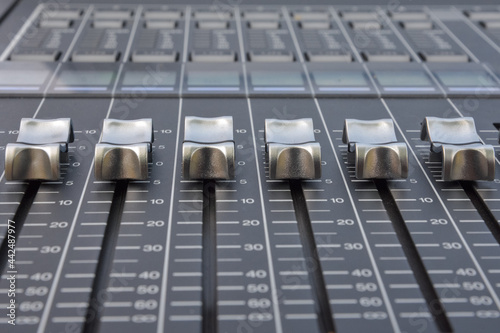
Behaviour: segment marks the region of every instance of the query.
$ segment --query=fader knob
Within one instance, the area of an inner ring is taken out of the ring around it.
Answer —
[[[343,132],[343,142],[348,145],[348,160],[355,163],[356,178],[361,179],[397,179],[406,178],[408,174],[408,163],[407,148],[405,144],[397,142],[393,121],[390,119],[368,120],[346,119]]]
[[[185,129],[183,147],[182,174],[184,179],[188,180],[205,179],[234,179],[234,152],[235,146],[233,136],[233,118],[228,116],[209,118],[187,116],[185,119]]]
[[[265,127],[266,154],[269,165],[269,179],[316,179],[321,177],[321,148],[319,143],[315,141],[313,123],[312,118],[302,118],[304,119],[288,120],[266,119]]]
[[[444,181],[475,180],[493,180],[495,171],[495,154],[493,146],[483,144],[477,133],[475,126],[474,119],[470,117],[458,118],[449,118],[426,117],[422,123],[421,140],[427,141],[431,142],[431,151],[430,160],[442,161],[442,178]]]
[[[125,120],[105,119],[100,140],[95,149],[95,179],[100,180],[144,180],[148,178],[148,164],[152,159],[152,142],[154,141],[152,119]]]
[[[24,118],[21,120],[19,133],[16,143],[10,143],[6,146],[5,165],[5,176],[7,180],[58,180],[60,176],[60,162],[67,162],[68,144],[74,141],[74,137],[71,119],[67,118],[52,119],[46,120],[38,119]]]

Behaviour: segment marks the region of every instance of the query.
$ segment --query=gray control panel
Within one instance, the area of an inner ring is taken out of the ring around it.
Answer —
[[[33,4],[30,12],[13,11],[7,18],[19,19],[18,31],[1,30],[14,36],[0,53],[0,148],[7,156],[1,159],[0,196],[0,332],[28,333],[183,332],[202,333],[461,332],[498,332],[500,321],[500,143],[500,6],[421,6],[239,5],[209,5],[97,4]]]

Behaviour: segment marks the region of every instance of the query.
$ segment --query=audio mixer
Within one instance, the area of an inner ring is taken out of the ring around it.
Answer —
[[[500,328],[500,10],[499,4],[396,2],[363,3],[226,1],[177,3],[119,1],[19,1],[2,5],[0,27],[0,149],[5,157],[0,158],[0,331],[25,333],[170,332],[209,333],[498,332]]]

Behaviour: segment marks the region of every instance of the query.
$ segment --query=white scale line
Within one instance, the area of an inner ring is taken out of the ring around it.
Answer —
[[[165,309],[167,301],[168,276],[169,272],[170,246],[172,233],[173,216],[176,178],[176,173],[177,169],[174,165],[172,179],[174,180],[172,185],[169,214],[169,220],[166,238],[165,252],[165,256],[161,288],[160,303],[158,320],[157,333],[164,333],[165,317]],[[176,146],[174,156],[174,161],[177,161],[179,151],[179,138],[181,127],[182,111],[183,99],[179,98],[179,105],[177,131]],[[186,11],[186,29],[188,29],[188,23],[189,19],[188,13],[190,6]]]
[[[377,11],[380,16],[381,16],[383,20],[391,29],[390,29],[394,34],[401,42],[403,45],[409,52],[414,59],[415,62],[420,63],[422,62],[420,58],[401,34],[394,25],[391,20],[386,14],[383,10],[378,7],[377,6]]]
[[[455,11],[458,16],[473,30],[485,41],[491,46],[499,53],[500,53],[500,46],[498,45],[492,40],[480,29],[472,22],[467,18],[465,18],[461,12],[454,6],[452,6],[452,10]]]
[[[66,62],[69,60],[71,53],[73,50],[79,38],[79,37],[83,31],[88,20],[89,20],[90,16],[93,11],[94,7],[95,6],[91,5],[87,8],[87,11],[82,19],[82,21],[77,31],[76,32],[74,37],[71,43],[68,48],[66,53],[63,59],[62,58],[62,62]]]
[[[352,40],[344,26],[336,11],[333,7],[329,7],[330,11],[334,19],[338,25],[344,37],[347,41],[354,53],[356,58],[363,68],[365,72],[376,92],[378,97],[382,95],[379,89],[365,63],[359,52],[355,46]]]
[[[470,49],[465,46],[461,40],[457,38],[443,22],[433,13],[432,12],[427,6],[424,6],[424,9],[429,15],[438,25],[457,45],[471,57],[475,63],[480,63],[480,60],[472,53]]]
[[[392,21],[383,10],[379,9],[379,15],[381,15],[386,23],[388,24],[392,31],[414,58],[416,62],[421,64],[424,71],[428,74],[430,78],[443,94],[446,95],[446,91],[429,69],[427,65],[423,62],[421,60],[419,56],[413,49],[406,39],[397,28]]]
[[[426,6],[423,7],[428,13],[448,35],[451,38],[472,58],[474,62],[479,64],[500,84],[500,79],[489,67],[482,63],[468,47],[448,28],[439,18],[434,15],[430,9]],[[467,24],[467,19],[460,12],[459,16],[463,22],[465,20]],[[476,32],[478,30],[472,29]],[[481,38],[483,36],[480,34]]]
[[[261,176],[259,170],[259,158],[257,148],[257,139],[255,135],[255,129],[253,119],[253,115],[252,111],[250,98],[247,98],[248,109],[249,111],[250,123],[253,141],[254,149],[255,160],[256,170],[258,180],[261,205],[263,220],[265,238],[267,257],[269,268],[270,281],[271,287],[271,291],[273,303],[273,309],[275,321],[276,333],[283,333],[282,327],[281,318],[278,300],[278,296],[275,278],[275,274],[271,250],[267,220],[264,199],[263,194],[262,181]]]
[[[33,22],[43,10],[44,6],[43,4],[39,4],[22,27],[12,40],[8,46],[2,54],[0,58],[0,61],[5,61],[14,48],[21,39],[24,34],[28,29],[29,27],[33,25]]]
[[[167,295],[168,281],[170,253],[170,246],[172,234],[173,215],[174,205],[176,171],[176,167],[174,165],[172,179],[174,180],[172,185],[168,221],[169,221],[167,231],[165,249],[165,256],[161,286],[160,303],[158,314],[158,320],[157,333],[163,333],[165,330],[165,312],[167,301]],[[187,55],[188,39],[191,16],[191,7],[187,6],[185,9],[185,23],[183,47],[183,62],[181,66],[180,81],[180,86],[179,90],[181,95],[182,90],[185,65],[186,60],[187,62]],[[179,138],[181,127],[181,121],[183,100],[181,96],[179,99],[178,119],[177,128],[177,134],[174,157],[174,161],[177,161],[179,150]]]
[[[237,31],[239,43],[240,53],[240,58],[242,63],[242,67],[244,82],[245,91],[245,95],[248,99],[249,95],[249,91],[247,79],[246,64],[246,55],[244,47],[243,39],[243,35],[241,25],[242,25],[240,12],[239,7],[235,7],[235,19],[237,27]]]
[[[124,55],[122,59],[122,63],[126,63],[131,51],[132,44],[136,33],[137,31],[138,25],[142,14],[143,6],[138,6],[138,8],[135,14],[135,18],[134,21],[129,38],[129,39]],[[119,79],[118,77],[117,80]]]
[[[283,333],[281,319],[277,287],[276,288],[275,274],[271,250],[271,246],[264,202],[262,183],[261,175],[259,171],[259,153],[257,149],[257,139],[255,133],[255,129],[253,121],[253,116],[250,98],[248,97],[249,95],[245,62],[246,61],[245,56],[246,55],[243,43],[243,35],[241,29],[241,19],[239,9],[236,9],[235,13],[238,17],[237,22],[237,27],[242,64],[246,96],[250,121],[254,150],[256,171],[258,180],[262,214],[266,247],[266,251],[269,270],[269,277],[271,289],[271,294],[275,325],[275,329],[277,333]]]

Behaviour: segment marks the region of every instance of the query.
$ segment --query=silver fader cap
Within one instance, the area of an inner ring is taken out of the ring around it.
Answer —
[[[267,159],[269,166],[269,179],[317,179],[321,177],[321,148],[319,143],[315,141],[313,123],[312,118],[302,118],[304,119],[289,120],[265,119],[265,130],[266,152]]]
[[[127,120],[105,119],[103,124],[103,128],[100,140],[95,149],[95,178],[98,180],[144,180],[148,178],[148,164],[152,159],[152,142],[154,141],[152,119],[147,119]]]
[[[71,118],[63,118],[46,120],[27,118],[21,119],[19,134],[16,143],[11,143],[6,146],[5,165],[5,176],[7,180],[58,180],[60,176],[60,163],[68,161],[68,143],[74,141],[74,137]]]
[[[474,119],[470,117],[458,118],[448,118],[426,117],[422,123],[421,140],[428,141],[431,143],[431,151],[430,160],[442,161],[442,179],[445,181],[452,181],[467,180],[471,181],[480,180],[493,180],[495,171],[495,154],[493,146],[483,144],[477,133],[475,126]]]
[[[182,172],[183,178],[187,180],[208,179],[234,179],[234,152],[235,146],[233,136],[233,118],[228,116],[208,118],[188,116],[185,119],[185,127],[183,147]]]
[[[397,142],[393,121],[390,119],[368,120],[346,119],[343,132],[343,142],[348,145],[348,160],[355,163],[355,168],[356,178],[361,179],[401,179],[408,177],[408,161],[407,148],[404,143]]]

